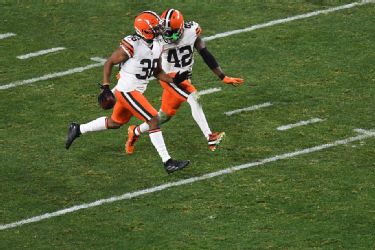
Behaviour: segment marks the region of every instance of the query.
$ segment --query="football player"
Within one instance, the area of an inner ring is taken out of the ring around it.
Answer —
[[[69,149],[74,140],[82,134],[89,132],[98,131],[109,129],[117,129],[128,122],[132,116],[139,118],[148,124],[149,135],[152,143],[159,154],[164,164],[165,170],[169,173],[182,169],[188,165],[190,161],[184,160],[175,160],[171,158],[165,145],[162,133],[159,127],[158,114],[157,110],[150,104],[143,94],[146,89],[150,79],[154,77],[169,83],[178,84],[188,78],[188,72],[184,72],[173,77],[168,76],[161,68],[160,59],[162,51],[162,44],[160,40],[156,39],[160,33],[161,27],[161,19],[157,14],[151,11],[145,11],[136,16],[134,24],[136,34],[127,36],[121,40],[120,45],[106,61],[104,65],[103,76],[102,94],[111,92],[109,87],[110,83],[110,77],[113,66],[120,63],[121,67],[119,79],[114,92],[117,100],[110,117],[101,117],[84,124],[71,123],[69,127],[66,143],[66,149]]]
[[[224,73],[214,57],[207,49],[204,42],[200,36],[202,31],[198,23],[193,21],[185,22],[182,13],[175,9],[168,9],[162,13],[161,17],[163,20],[163,32],[162,36],[165,43],[162,54],[162,69],[172,77],[179,71],[185,70],[190,72],[189,77],[190,79],[194,60],[194,48],[198,51],[207,65],[217,77],[221,79],[223,83],[237,86],[245,82],[240,78],[233,78],[228,76]],[[199,97],[196,89],[192,84],[189,78],[181,83],[177,84],[160,80],[163,90],[161,107],[159,111],[160,123],[168,122],[176,113],[182,103],[187,101],[191,108],[192,116],[200,128],[207,140],[209,149],[213,152],[222,139],[225,134],[224,132],[211,132],[201,105],[199,102]],[[128,138],[126,142],[125,148],[126,154],[132,154],[134,151],[135,144],[141,134],[151,129],[148,123],[144,123],[138,126],[131,125],[128,129]]]

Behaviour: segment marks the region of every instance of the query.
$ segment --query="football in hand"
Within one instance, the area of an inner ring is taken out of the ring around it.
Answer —
[[[98,98],[98,102],[101,107],[102,108],[106,110],[109,109],[113,108],[114,104],[115,106],[116,100],[114,94],[109,90],[110,91],[105,91],[105,90],[99,94]]]

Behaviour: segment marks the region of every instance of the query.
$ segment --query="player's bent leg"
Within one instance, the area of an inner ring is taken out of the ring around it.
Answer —
[[[107,124],[106,125],[107,129],[117,129],[119,128],[124,124],[120,123],[119,123],[111,119],[113,118],[109,117],[107,120]]]
[[[118,101],[115,105],[111,117],[101,117],[87,123],[83,124],[75,123],[71,123],[68,130],[68,133],[65,147],[68,149],[76,138],[83,134],[90,132],[100,131],[110,129],[117,129],[127,122],[128,122],[132,115],[126,108],[122,102]],[[116,90],[115,94],[120,95],[118,94]]]
[[[187,100],[191,108],[192,115],[194,120],[195,120],[205,137],[208,139],[209,135],[213,133],[211,131],[210,129],[201,105],[199,101],[199,95],[196,93],[198,92],[194,92],[189,95],[189,96]]]
[[[96,119],[85,124],[81,124],[73,122],[69,125],[67,137],[65,146],[67,150],[68,149],[76,138],[80,137],[80,135],[89,132],[101,131],[102,130],[119,128],[122,125],[115,122],[110,118],[106,117],[101,117]]]
[[[211,132],[202,107],[199,101],[199,96],[196,92],[192,92],[194,93],[190,94],[187,100],[190,106],[192,111],[192,115],[194,119],[207,139],[208,143],[208,146],[211,151],[215,151],[217,147],[220,143],[223,138],[224,138],[225,134],[224,132]]]
[[[171,158],[167,150],[162,133],[162,132],[158,125],[158,116],[154,116],[148,123],[150,127],[149,131],[149,136],[151,140],[152,143],[159,154],[164,164],[166,162]]]
[[[165,145],[161,130],[160,129],[158,123],[159,125],[159,120],[158,116],[155,116],[149,123],[150,127],[149,134],[151,140],[154,146],[157,150],[162,159],[166,172],[169,174],[182,169],[186,167],[190,162],[191,161],[185,160],[175,160],[170,157]]]
[[[150,126],[146,121],[138,126],[132,125],[129,126],[128,131],[128,136],[125,145],[125,150],[126,154],[133,154],[135,150],[135,144],[138,140],[141,134],[142,134],[150,130]],[[158,113],[159,126],[164,123],[168,122],[171,118],[171,116],[169,116],[164,112],[160,109]]]
[[[166,147],[163,137],[162,133],[159,127],[159,120],[158,113],[148,101],[141,93],[136,91],[133,91],[128,93],[121,93],[122,97],[120,100],[125,102],[127,109],[130,110],[133,115],[142,120],[147,122],[149,126],[149,133],[150,139],[153,145],[161,158],[167,173],[171,173],[186,167],[189,163],[189,161],[178,161],[171,159]]]

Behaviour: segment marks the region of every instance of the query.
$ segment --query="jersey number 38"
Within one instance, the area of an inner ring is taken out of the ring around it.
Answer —
[[[139,79],[144,80],[153,76],[154,71],[157,67],[157,66],[159,59],[153,59],[152,61],[149,59],[142,59],[140,62],[140,64],[144,66],[142,69],[143,74],[136,74],[136,77]]]

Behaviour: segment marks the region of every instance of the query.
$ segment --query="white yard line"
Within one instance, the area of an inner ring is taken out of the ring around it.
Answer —
[[[16,34],[12,33],[3,33],[5,34],[0,34],[0,40],[3,39],[14,36],[16,36]]]
[[[368,134],[375,133],[375,129],[370,130],[360,129],[354,129],[355,132],[362,134]]]
[[[206,41],[214,40],[215,39],[229,36],[245,32],[249,32],[255,30],[272,26],[289,22],[296,20],[307,18],[318,15],[322,14],[326,14],[337,11],[351,8],[362,5],[371,3],[375,3],[375,0],[364,0],[362,1],[335,7],[324,10],[316,11],[308,13],[290,17],[282,19],[275,20],[265,23],[252,26],[242,29],[235,30],[221,33],[211,36],[203,38]],[[0,85],[0,90],[2,90],[18,86],[36,82],[36,81],[45,80],[44,77],[38,77],[36,78],[9,83],[4,85]],[[49,80],[54,77],[50,77]],[[55,74],[53,73],[48,75]],[[59,77],[60,75],[55,76]],[[41,80],[34,80],[39,79]]]
[[[221,91],[223,89],[219,88],[209,88],[211,89],[207,89],[199,91],[198,92],[199,95],[205,95]]]
[[[3,90],[18,86],[19,86],[36,82],[64,76],[82,72],[89,69],[102,66],[105,64],[101,62],[99,63],[91,64],[81,67],[73,68],[66,71],[58,72],[47,74],[43,76],[35,78],[33,78],[25,80],[18,81],[3,85],[0,86],[0,90]]]
[[[228,116],[232,116],[231,115],[243,112],[253,111],[261,108],[272,106],[273,104],[269,102],[265,102],[267,103],[263,103],[261,104],[255,105],[248,107],[234,110],[223,113]]]
[[[43,55],[50,53],[51,53],[58,51],[67,49],[64,47],[57,47],[55,48],[47,49],[38,51],[31,53],[26,54],[18,56],[17,57],[18,59],[22,59],[22,60]]]
[[[229,36],[246,32],[254,31],[255,30],[264,28],[297,20],[308,18],[316,16],[323,14],[326,14],[334,12],[341,10],[348,9],[358,6],[367,4],[371,3],[375,3],[375,0],[364,0],[362,1],[335,7],[329,8],[328,9],[315,11],[304,14],[294,16],[276,20],[271,21],[261,24],[259,24],[240,29],[230,31],[216,34],[216,35],[211,36],[203,38],[204,41],[208,41]]]
[[[93,58],[89,58],[93,61],[105,63],[106,59],[105,58],[97,57],[91,57]]]
[[[375,130],[366,130],[360,129],[360,135],[339,140],[326,144],[322,144],[317,146],[283,154],[274,156],[261,160],[244,164],[231,167],[214,172],[208,173],[200,176],[167,183],[149,188],[123,194],[119,196],[115,196],[108,198],[98,200],[90,203],[86,203],[49,213],[44,214],[26,219],[7,224],[0,225],[0,230],[4,230],[21,226],[25,224],[28,224],[74,212],[80,210],[100,206],[106,204],[124,200],[127,200],[144,195],[161,191],[173,187],[180,186],[212,178],[214,177],[232,173],[241,170],[255,167],[267,164],[268,163],[303,155],[346,144],[356,141],[360,141],[368,138],[375,137]]]
[[[293,128],[306,125],[315,123],[324,121],[324,119],[316,118],[312,118],[312,119],[304,121],[302,121],[292,124],[285,125],[277,127],[277,130],[282,131],[284,131]]]

